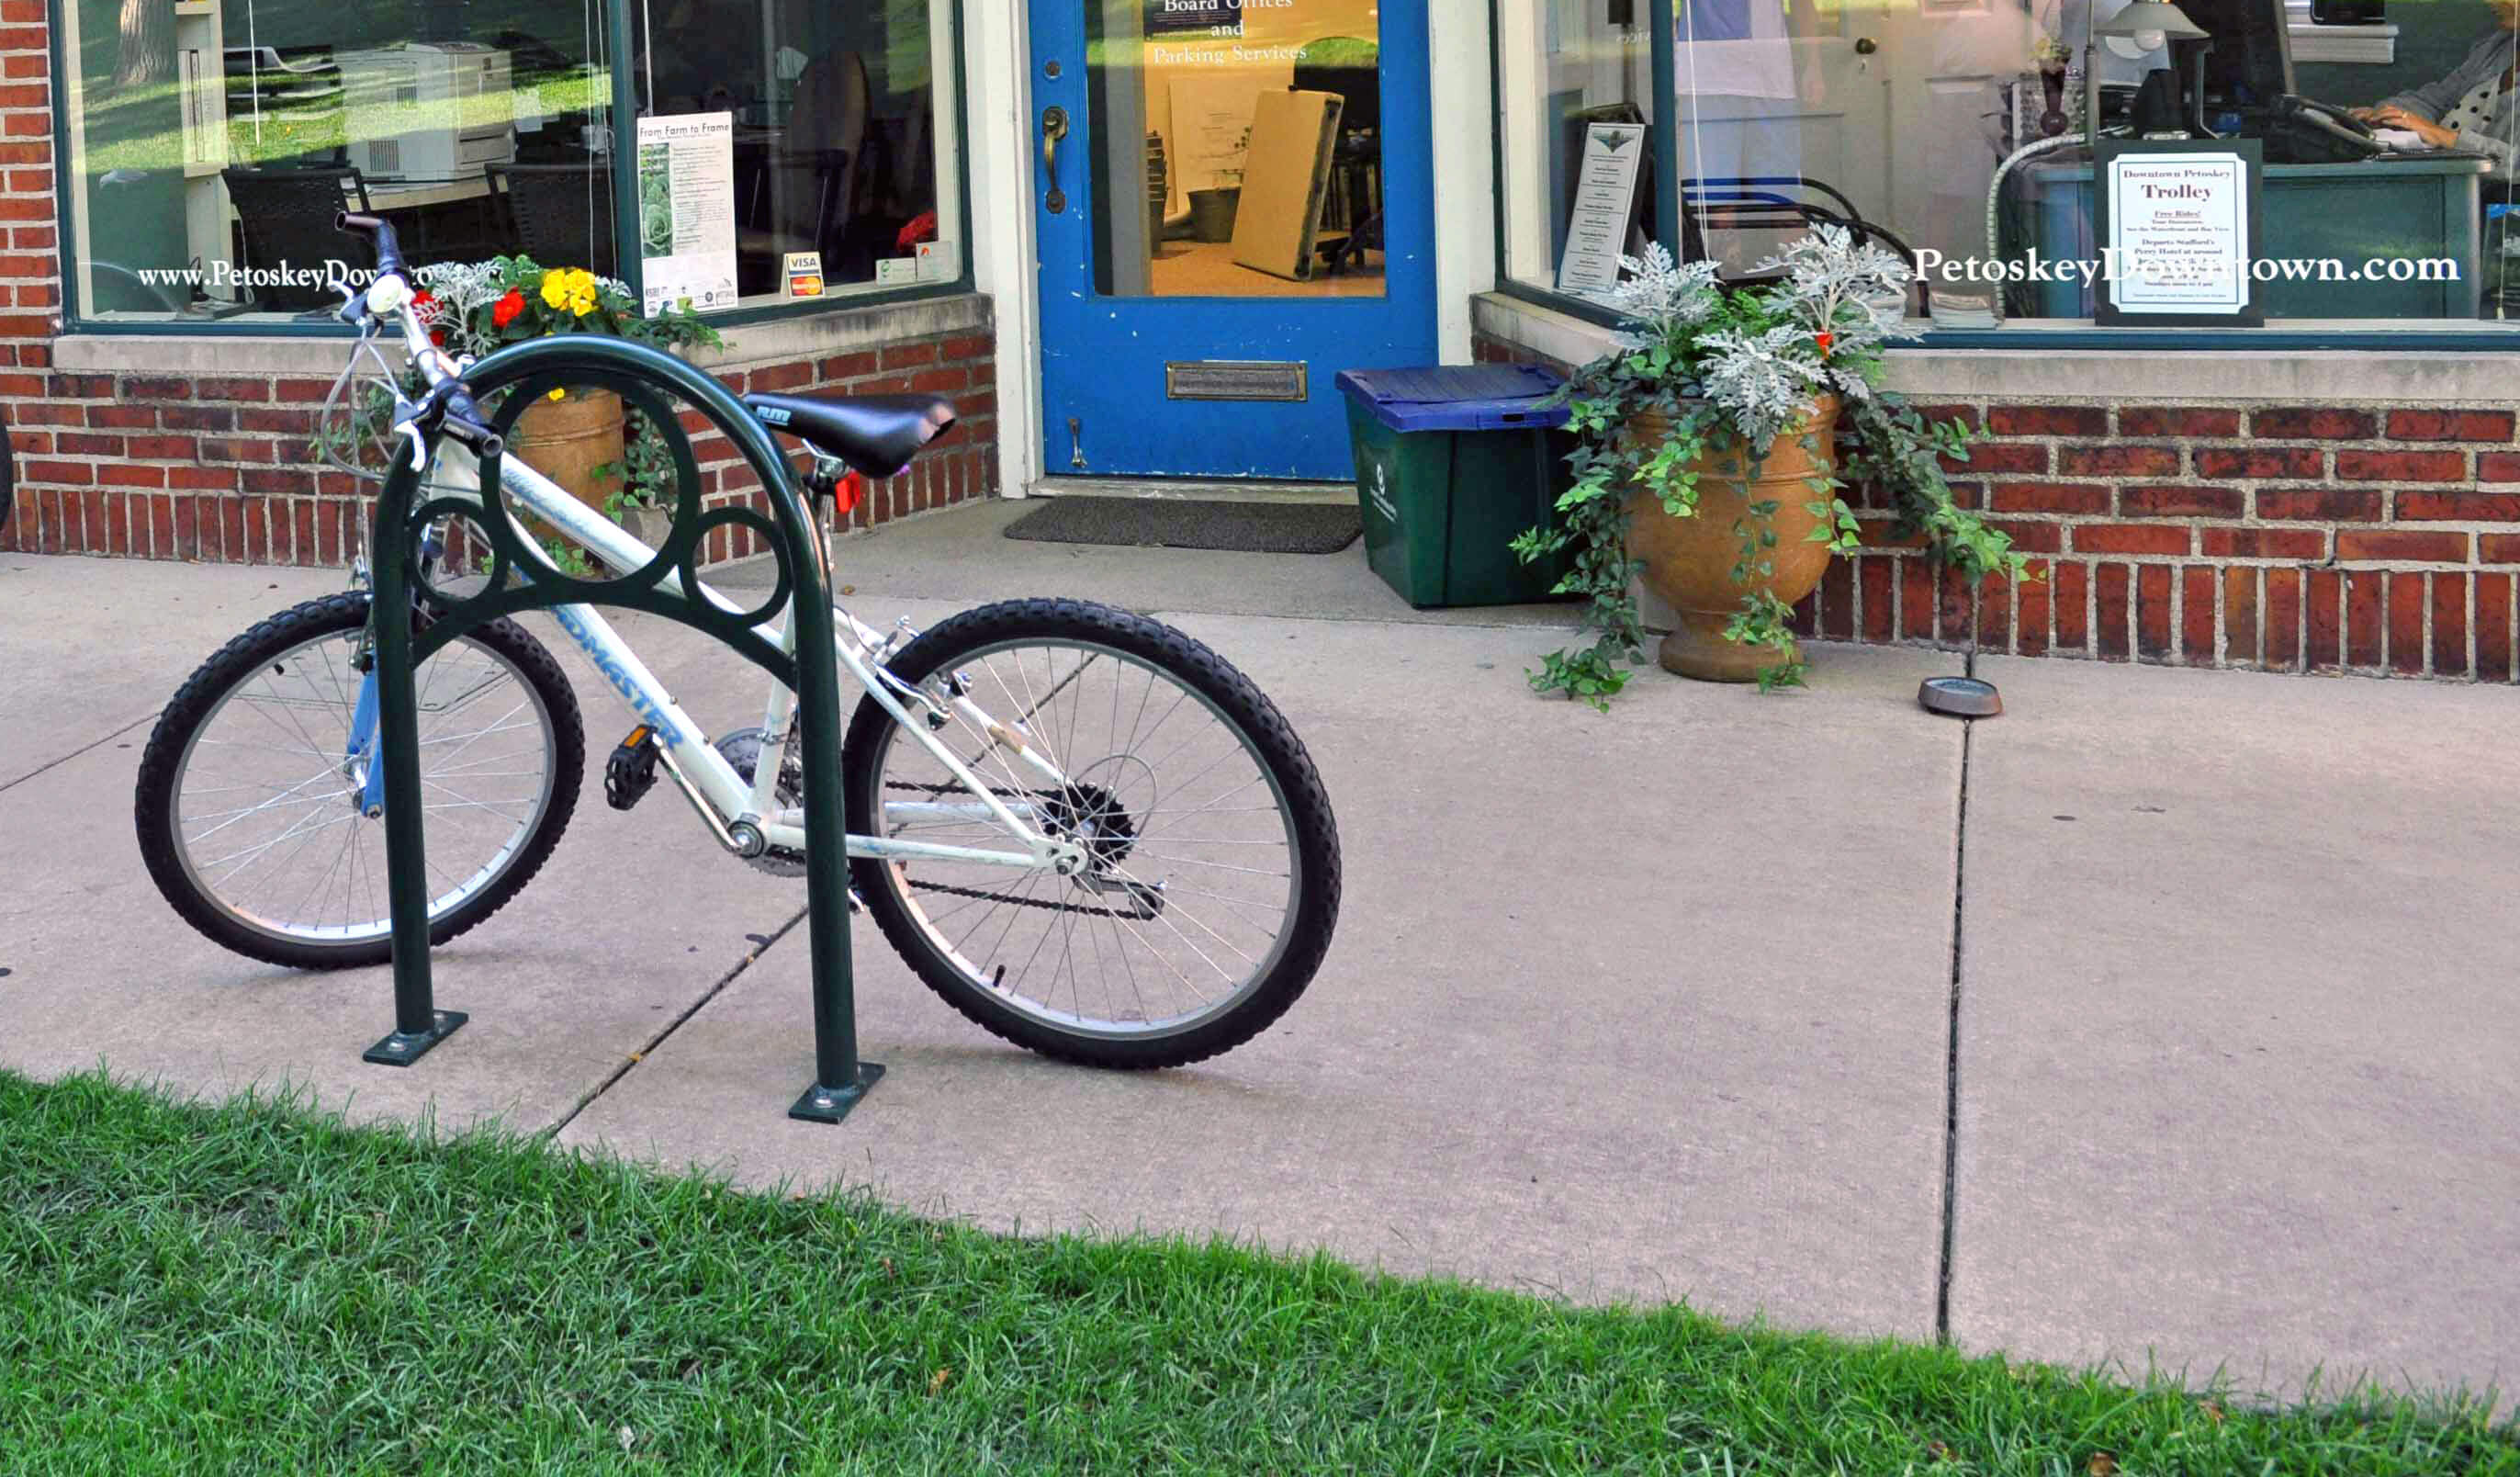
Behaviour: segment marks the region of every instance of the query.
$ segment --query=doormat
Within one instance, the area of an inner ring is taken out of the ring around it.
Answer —
[[[1038,507],[1007,526],[1005,536],[1021,540],[1128,547],[1161,547],[1259,553],[1328,554],[1344,549],[1362,534],[1362,518],[1356,507],[1331,504],[1258,503],[1067,495],[1040,498]]]

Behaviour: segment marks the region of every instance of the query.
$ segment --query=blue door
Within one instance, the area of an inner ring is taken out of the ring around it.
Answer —
[[[1337,371],[1436,363],[1426,0],[1031,0],[1034,201],[1038,231],[1046,470],[1053,474],[1346,479],[1352,470]]]

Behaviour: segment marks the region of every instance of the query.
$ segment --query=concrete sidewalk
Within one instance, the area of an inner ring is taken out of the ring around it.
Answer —
[[[263,612],[340,584],[338,574],[0,557],[0,1068],[46,1076],[96,1064],[200,1092],[289,1079],[370,1117],[499,1118],[580,1144],[769,1182],[866,1184],[895,1202],[1001,1228],[1203,1231],[1588,1300],[1688,1300],[1720,1313],[2066,1361],[2157,1362],[2279,1394],[2360,1373],[2427,1389],[2520,1379],[2520,1106],[2515,1106],[2514,803],[2493,768],[2520,697],[2498,690],[1990,660],[2010,712],[1971,727],[1920,713],[1914,684],[1961,659],[1931,651],[1820,648],[1813,691],[1765,698],[1642,673],[1612,715],[1529,697],[1520,671],[1563,641],[1563,610],[1409,612],[1348,553],[1309,559],[1020,544],[995,536],[1012,511],[996,505],[912,521],[837,551],[857,614],[926,619],[997,594],[1074,594],[1159,612],[1234,659],[1282,705],[1323,770],[1341,822],[1348,886],[1337,943],[1309,994],[1277,1029],[1196,1069],[1119,1077],[1036,1060],[967,1025],[859,928],[861,1038],[891,1074],[838,1129],[784,1118],[811,1067],[801,887],[730,862],[671,800],[612,813],[592,771],[570,833],[543,874],[497,918],[439,953],[438,994],[473,1023],[410,1072],[357,1059],[391,1019],[386,971],[298,975],[228,956],[180,923],[141,870],[125,805],[149,715],[194,664]],[[636,620],[633,639],[704,723],[748,723],[759,680],[678,628]],[[596,760],[625,724],[608,691],[571,658]]]

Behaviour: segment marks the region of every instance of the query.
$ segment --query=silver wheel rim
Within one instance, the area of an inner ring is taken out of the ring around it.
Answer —
[[[356,804],[358,766],[344,774],[361,675],[348,662],[361,631],[353,627],[297,643],[229,689],[188,738],[168,802],[177,859],[196,893],[236,924],[267,938],[303,945],[353,946],[390,933],[382,820],[369,820]],[[432,921],[495,884],[539,828],[553,799],[556,737],[542,694],[504,655],[471,638],[458,638],[422,664],[415,674]]]
[[[941,738],[981,782],[1037,825],[1051,820],[1085,844],[1102,887],[1049,872],[915,858],[885,865],[885,881],[931,952],[972,989],[1024,1016],[1069,1035],[1141,1041],[1188,1033],[1232,1012],[1269,978],[1289,945],[1305,879],[1292,806],[1255,742],[1216,702],[1147,660],[1094,642],[1036,638],[994,644],[962,656],[921,685],[941,698],[952,673],[970,678],[970,699],[1002,722],[1021,715],[1022,730],[1072,782],[1065,795],[951,705]],[[895,724],[885,726],[875,760],[884,837],[1011,850],[1009,834],[929,752]],[[1151,918],[1145,888],[1162,900]]]

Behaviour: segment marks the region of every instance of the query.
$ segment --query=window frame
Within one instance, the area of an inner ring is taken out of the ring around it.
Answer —
[[[1962,330],[1924,327],[1921,337],[1901,342],[1903,348],[1957,350],[1984,349],[2268,351],[2290,353],[2329,350],[2428,350],[2520,354],[2520,328],[2503,331],[2473,329],[2417,330],[2324,328],[2098,328],[2084,320],[2050,320],[2058,326]],[[1514,277],[1508,251],[1508,217],[1517,206],[1507,165],[1508,139],[1538,125],[1543,99],[1517,94],[1508,87],[1504,50],[1509,11],[1518,20],[1537,20],[1537,9],[1552,0],[1500,0],[1489,10],[1491,80],[1493,95],[1492,177],[1495,182],[1495,290],[1499,294],[1606,327],[1616,327],[1619,314],[1599,304]],[[1680,102],[1674,64],[1674,0],[1644,0],[1648,19],[1653,115],[1658,121],[1677,118]],[[1678,164],[1674,149],[1655,150],[1656,240],[1680,239]]]
[[[67,12],[75,0],[47,0],[49,64],[56,83],[52,119],[56,250],[62,281],[59,336],[94,336],[338,339],[355,336],[355,329],[334,321],[263,320],[101,319],[84,315],[81,245],[83,205],[77,164],[85,150],[74,150],[71,91],[76,82],[66,67]],[[707,315],[710,326],[723,330],[923,299],[967,294],[976,290],[969,176],[970,146],[965,0],[945,0],[947,30],[942,44],[952,76],[952,108],[937,107],[937,118],[952,121],[951,166],[939,148],[939,202],[951,192],[958,217],[960,272],[953,281],[857,289],[814,299],[756,303]],[[637,104],[632,82],[630,0],[610,0],[607,27],[612,97],[615,254],[634,301],[642,294],[642,266],[638,251],[636,170],[622,161],[636,158]]]

